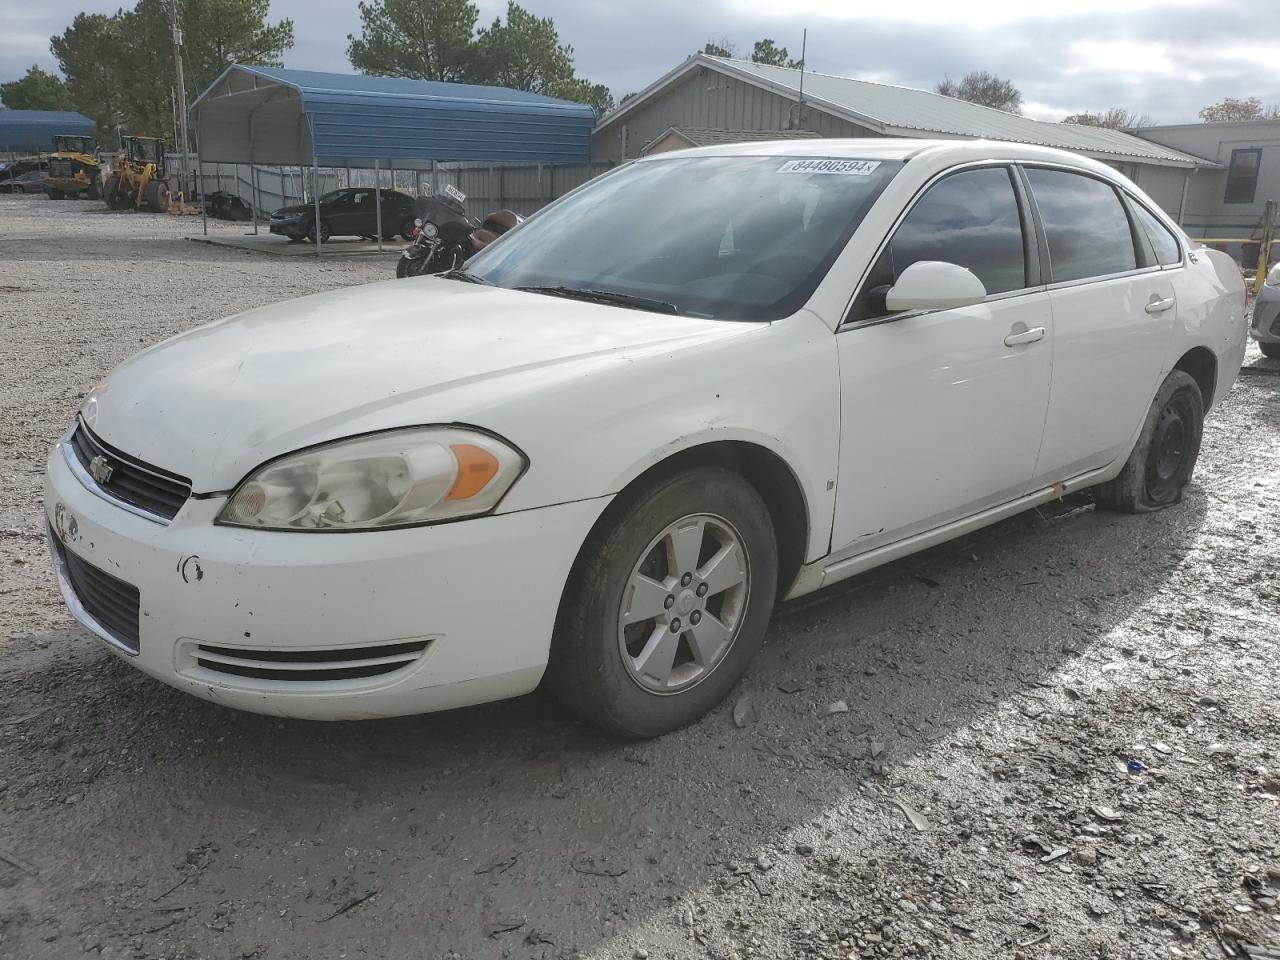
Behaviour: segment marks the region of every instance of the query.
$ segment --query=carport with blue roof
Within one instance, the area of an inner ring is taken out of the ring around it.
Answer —
[[[436,161],[573,165],[588,163],[595,117],[591,106],[506,88],[382,77],[232,65],[192,104],[201,161],[309,167],[318,185],[320,167],[372,168],[377,172],[380,192],[381,170],[426,170]],[[319,217],[319,190],[312,190]]]

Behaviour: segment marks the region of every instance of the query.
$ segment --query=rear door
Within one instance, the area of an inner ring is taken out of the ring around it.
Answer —
[[[1172,273],[1161,270],[1146,234],[1121,192],[1108,181],[1079,171],[1027,165],[1022,168],[1040,219],[1043,246],[1050,279],[1049,292],[1053,326],[1053,379],[1043,445],[1036,469],[1035,486],[1046,486],[1104,466],[1128,454],[1158,386],[1164,359],[1161,346],[1167,342],[1177,315]]]
[[[837,335],[841,377],[841,442],[832,551],[856,554],[942,525],[1018,497],[1027,490],[1038,454],[1049,393],[1051,345],[1050,307],[1041,282],[1032,220],[1020,185],[1007,165],[961,169],[934,182],[905,215],[874,264]],[[883,295],[907,266],[921,260],[947,261],[969,268],[988,289],[986,302],[950,310],[889,313]]]

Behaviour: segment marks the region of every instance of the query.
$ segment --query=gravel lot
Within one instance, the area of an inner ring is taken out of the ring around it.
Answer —
[[[392,260],[284,260],[186,242],[199,220],[100,211],[93,203],[0,198],[0,650],[0,957],[322,958],[1172,957],[1246,956],[1244,943],[1280,943],[1280,376],[1246,375],[1208,425],[1196,484],[1184,505],[1143,518],[1096,513],[1085,497],[1023,516],[780,609],[766,648],[739,692],[748,723],[735,726],[732,700],[697,726],[653,743],[612,743],[572,720],[546,696],[403,721],[321,725],[242,715],[170,690],[121,664],[66,616],[49,573],[39,508],[43,461],[91,384],[142,345],[245,307],[391,275]]]

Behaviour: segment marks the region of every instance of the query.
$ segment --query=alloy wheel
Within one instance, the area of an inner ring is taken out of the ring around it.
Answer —
[[[726,519],[708,514],[697,514],[678,519],[653,538],[634,567],[624,589],[618,624],[619,652],[628,674],[643,690],[660,695],[678,694],[700,683],[722,663],[732,647],[744,617],[751,586],[750,563],[740,534]]]

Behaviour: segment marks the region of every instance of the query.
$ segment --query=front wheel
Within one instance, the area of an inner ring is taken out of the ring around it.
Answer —
[[[169,211],[170,193],[168,185],[161,181],[153,180],[146,187],[144,191],[144,198],[148,211],[155,213],[163,213]]]
[[[755,489],[735,472],[707,466],[678,473],[618,502],[587,539],[571,573],[557,620],[547,672],[548,685],[563,702],[586,719],[612,734],[634,738],[655,737],[691,723],[712,709],[730,692],[762,645],[775,597],[778,575],[776,540],[769,512]]]
[[[323,219],[319,221],[319,242],[322,244],[328,242],[330,238],[330,225]],[[307,239],[313,243],[317,242],[317,233],[315,221],[313,221],[308,230]]]
[[[406,257],[402,255],[397,262],[396,274],[397,278],[403,278],[419,276],[426,272],[427,258],[423,257]]]
[[[1204,399],[1195,380],[1184,371],[1174,370],[1166,377],[1150,407],[1136,444],[1122,471],[1117,477],[1094,488],[1095,499],[1100,507],[1130,513],[1150,512],[1174,505],[1182,500],[1194,470],[1202,439],[1204,411]]]

